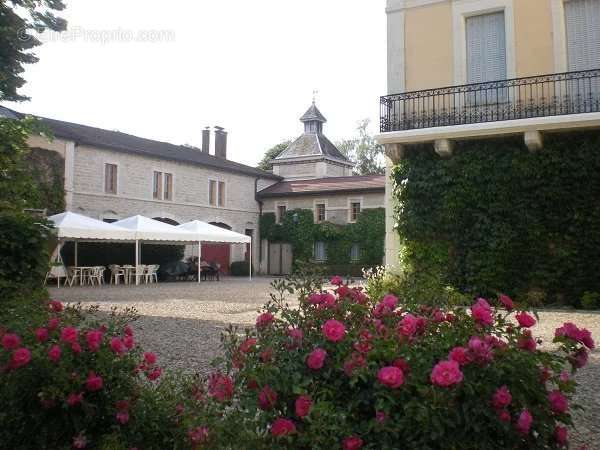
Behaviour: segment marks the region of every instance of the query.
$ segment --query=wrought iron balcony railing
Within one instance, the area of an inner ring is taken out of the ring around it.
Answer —
[[[381,113],[380,130],[385,132],[510,120],[594,112],[600,112],[600,69],[546,75],[424,90],[385,96],[381,97]]]

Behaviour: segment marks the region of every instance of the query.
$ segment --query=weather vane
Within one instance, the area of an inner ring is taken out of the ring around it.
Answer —
[[[316,101],[316,97],[319,91],[316,89],[314,89],[312,95],[313,93],[312,101],[313,105],[314,105]]]

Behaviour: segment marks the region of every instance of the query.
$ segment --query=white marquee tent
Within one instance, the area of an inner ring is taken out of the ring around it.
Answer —
[[[47,218],[54,224],[60,242],[67,241],[75,241],[75,265],[77,265],[77,241],[96,241],[135,242],[136,267],[139,265],[140,251],[140,243],[146,241],[168,244],[198,244],[200,251],[202,242],[215,242],[241,244],[251,244],[251,237],[220,228],[201,221],[194,221],[177,226],[170,225],[160,221],[137,215],[111,223],[109,223],[71,212],[65,212]],[[200,282],[200,260],[198,266],[198,282]],[[251,249],[249,259],[251,277]],[[136,276],[136,285],[140,279]]]

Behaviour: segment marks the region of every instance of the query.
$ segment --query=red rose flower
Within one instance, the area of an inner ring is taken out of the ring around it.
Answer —
[[[125,352],[125,347],[122,340],[121,339],[117,337],[112,337],[110,343],[110,347],[112,352],[117,354],[121,354]]]
[[[525,435],[529,434],[530,429],[533,421],[533,418],[530,412],[526,409],[521,412],[517,421],[516,427],[519,433]]]
[[[145,352],[144,354],[144,358],[145,362],[151,365],[155,364],[157,360],[156,354],[155,354],[151,352]]]
[[[52,311],[57,312],[62,312],[64,308],[63,309],[63,304],[59,301],[55,300],[51,300],[49,303],[49,307]]]
[[[401,386],[404,382],[404,375],[401,369],[397,367],[393,366],[390,366],[382,368],[378,371],[378,381],[384,385],[390,388],[395,389]]]
[[[79,404],[83,401],[83,397],[84,393],[83,392],[77,393],[71,392],[68,396],[66,401],[69,406],[73,407]]]
[[[325,321],[325,323],[322,327],[323,334],[329,341],[334,342],[338,342],[344,339],[346,331],[344,324],[336,320],[332,320]]]
[[[119,423],[123,425],[127,423],[129,420],[129,414],[127,410],[121,410],[116,413],[116,418]]]
[[[554,437],[556,441],[558,444],[563,446],[567,443],[568,439],[568,431],[566,427],[562,426],[556,426],[555,429],[554,433]]]
[[[512,299],[506,295],[505,294],[501,294],[499,297],[499,300],[505,308],[509,311],[510,311],[514,308],[514,304]]]
[[[306,362],[308,367],[314,370],[322,369],[325,360],[327,356],[327,352],[323,349],[317,348],[311,352],[308,356]]]
[[[493,324],[493,316],[492,312],[491,307],[487,301],[483,298],[479,298],[475,304],[471,308],[472,315],[475,321],[479,324],[483,325],[488,326]]]
[[[254,338],[247,338],[246,340],[241,343],[239,347],[239,351],[244,354],[246,354],[254,350],[257,343],[257,340]]]
[[[568,409],[568,401],[565,395],[558,390],[554,390],[548,394],[548,398],[552,411],[558,414],[565,413]]]
[[[209,435],[209,431],[208,427],[204,426],[200,426],[196,428],[188,431],[188,436],[190,440],[194,447],[194,448],[199,445],[205,443],[208,439]]]
[[[51,318],[50,320],[49,318],[48,324],[47,326],[50,331],[53,331],[57,329],[60,323],[60,320],[57,318]]]
[[[468,349],[464,347],[454,347],[450,352],[448,356],[449,360],[455,361],[462,366],[468,364],[470,360]]]
[[[296,430],[294,423],[291,420],[283,418],[277,418],[271,426],[271,434],[276,437],[285,436],[294,433]]]
[[[99,350],[102,342],[103,337],[103,333],[98,330],[91,330],[86,333],[86,340],[88,348],[90,351],[94,352]]]
[[[266,411],[272,409],[276,405],[278,396],[276,391],[275,391],[267,385],[261,390],[258,396],[259,406],[262,409]]]
[[[300,395],[295,402],[295,411],[297,416],[301,418],[306,417],[310,412],[312,405],[312,400],[310,396],[306,395]]]
[[[336,276],[338,275],[334,276],[333,276],[330,281],[332,285],[340,286],[343,284],[343,280],[341,276]]]
[[[162,369],[159,367],[155,367],[153,370],[148,373],[147,374],[147,378],[151,381],[153,381],[157,379],[161,376],[162,372]]]
[[[259,315],[256,320],[256,326],[259,330],[260,329],[264,328],[270,325],[275,319],[275,318],[270,312],[266,312]]]

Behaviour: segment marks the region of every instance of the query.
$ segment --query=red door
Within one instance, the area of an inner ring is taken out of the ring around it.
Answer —
[[[202,261],[206,261],[210,264],[216,263],[220,264],[222,274],[229,274],[230,256],[230,248],[229,244],[202,244]]]

